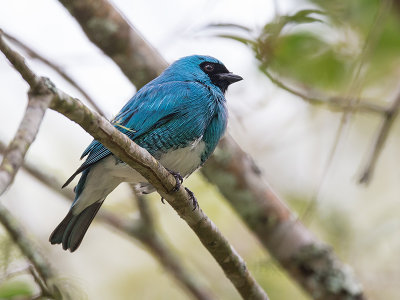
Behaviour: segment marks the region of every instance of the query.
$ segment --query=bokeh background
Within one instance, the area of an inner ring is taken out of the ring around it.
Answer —
[[[330,97],[338,97],[344,101],[352,99],[366,100],[382,107],[390,107],[399,92],[400,58],[400,11],[396,1],[353,0],[349,1],[252,1],[221,0],[213,1],[153,0],[139,1],[113,0],[114,4],[168,62],[190,54],[205,54],[217,57],[233,72],[246,79],[230,87],[227,95],[230,118],[228,131],[246,152],[252,156],[263,172],[265,179],[318,237],[331,245],[340,259],[350,265],[370,299],[397,299],[400,293],[400,201],[399,123],[395,120],[381,153],[373,176],[368,184],[360,184],[359,180],[384,116],[373,112],[335,110],[329,105],[314,105],[272,83],[267,75],[271,74],[287,85],[306,94],[318,91],[319,99],[329,101]],[[24,172],[19,172],[13,185],[1,200],[38,238],[49,259],[62,275],[61,281],[75,289],[77,299],[187,299],[187,295],[138,242],[128,239],[95,222],[77,253],[71,254],[47,242],[49,234],[68,210],[69,203]],[[18,38],[59,65],[84,87],[110,117],[116,114],[125,102],[135,93],[135,89],[114,63],[88,40],[79,26],[59,2],[52,0],[0,0],[0,28]],[[273,261],[213,186],[196,173],[185,183],[196,195],[203,210],[217,225],[248,264],[250,270],[273,299],[309,299]],[[169,205],[162,205],[158,195],[151,195],[148,200],[161,230],[184,263],[200,282],[207,286],[221,299],[239,299],[239,296],[206,250]],[[92,138],[78,126],[53,111],[47,111],[40,133],[26,158],[61,180],[68,178],[80,164],[79,157]],[[7,142],[12,138],[23,115],[27,100],[27,85],[1,55],[0,65],[0,141]],[[0,270],[3,274],[21,267],[25,263],[3,229],[0,233]],[[138,211],[127,186],[122,185],[105,201],[105,206],[123,215],[135,215]],[[0,274],[0,299],[12,289],[28,295],[36,288],[29,275],[15,276],[4,281]],[[82,98],[78,92],[47,66],[35,60],[28,60],[29,65],[38,73],[52,79],[58,87],[72,95]],[[304,9],[321,10],[305,13]]]

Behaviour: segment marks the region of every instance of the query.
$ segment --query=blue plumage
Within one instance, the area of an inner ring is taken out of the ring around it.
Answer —
[[[214,58],[207,56],[192,55],[181,59],[175,62],[158,77],[146,85],[136,93],[111,122],[119,130],[127,135],[140,146],[146,149],[168,169],[172,172],[178,172],[184,177],[188,176],[205,162],[213,151],[225,131],[227,120],[227,113],[224,94],[229,84],[243,79],[229,72],[221,62]],[[83,153],[82,158],[87,156],[86,160],[68,180],[64,186],[70,183],[75,176],[82,172],[82,175],[75,190],[76,195],[75,200],[68,214],[50,236],[50,243],[55,244],[62,243],[64,249],[76,250],[80,244],[91,222],[107,195],[121,183],[125,181],[137,184],[141,192],[152,192],[152,188],[141,175],[121,161],[99,142],[94,140]]]

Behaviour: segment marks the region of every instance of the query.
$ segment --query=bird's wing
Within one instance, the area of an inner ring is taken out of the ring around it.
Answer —
[[[117,129],[124,133],[134,141],[138,141],[139,146],[146,146],[145,141],[150,141],[144,137],[159,128],[164,128],[163,132],[169,132],[177,127],[179,120],[185,119],[185,123],[188,123],[188,112],[199,106],[199,109],[204,108],[204,104],[201,106],[198,100],[208,94],[205,87],[198,83],[192,82],[183,82],[179,81],[147,86],[141,89],[121,110],[111,122]],[[83,153],[81,159],[88,155],[86,160],[66,182],[63,187],[67,186],[74,178],[78,174],[97,162],[112,153],[97,140],[93,140]],[[147,149],[150,153],[155,154],[151,149]],[[171,125],[166,127],[166,123]],[[198,127],[202,127],[200,123]],[[157,135],[158,139],[161,136]]]

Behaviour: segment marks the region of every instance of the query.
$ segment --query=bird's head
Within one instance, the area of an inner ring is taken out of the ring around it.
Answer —
[[[165,72],[167,74],[175,78],[175,80],[181,80],[186,81],[191,80],[200,82],[206,85],[214,85],[220,88],[224,94],[228,87],[232,83],[242,80],[243,78],[228,71],[228,70],[221,61],[209,56],[193,55],[191,56],[183,57],[172,64]]]

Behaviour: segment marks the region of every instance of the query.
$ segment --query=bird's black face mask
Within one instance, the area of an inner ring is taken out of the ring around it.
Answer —
[[[239,81],[243,79],[241,76],[233,74],[234,73],[229,72],[225,66],[221,64],[212,62],[204,62],[200,64],[200,68],[208,75],[212,83],[219,87],[224,94],[228,87],[228,86],[233,83]]]

